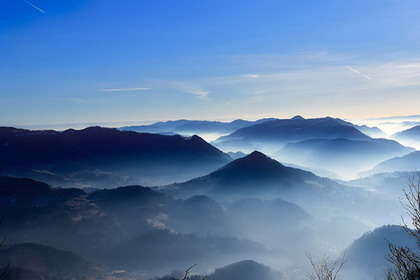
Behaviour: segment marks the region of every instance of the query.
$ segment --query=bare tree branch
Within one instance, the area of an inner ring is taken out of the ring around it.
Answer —
[[[393,265],[393,269],[388,272],[387,279],[390,280],[416,280],[420,279],[420,173],[418,173],[414,176],[410,177],[408,187],[404,192],[405,201],[404,206],[408,215],[410,216],[412,229],[403,218],[404,229],[412,236],[416,239],[417,250],[413,251],[406,247],[398,247],[393,244],[389,244],[389,250],[388,261]]]
[[[191,270],[198,264],[194,264],[185,270],[183,278],[180,280],[187,280],[189,277]]]
[[[340,258],[336,260],[332,260],[326,257],[323,258],[317,261],[309,254],[307,257],[312,267],[312,272],[309,276],[309,280],[338,280],[340,272],[342,269],[345,263],[344,257]]]

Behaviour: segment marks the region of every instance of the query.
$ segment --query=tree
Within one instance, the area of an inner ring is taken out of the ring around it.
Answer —
[[[191,271],[196,265],[196,264],[193,265],[189,267],[189,268],[185,270],[184,274],[181,280],[187,280],[189,278]]]
[[[408,215],[410,216],[412,227],[411,229],[403,219],[403,221],[405,230],[416,239],[417,250],[413,250],[406,247],[399,247],[393,244],[389,244],[389,253],[388,260],[394,267],[388,272],[387,279],[390,280],[416,280],[420,279],[420,172],[417,175],[412,177],[409,182],[408,187],[404,192],[405,202],[404,206]]]
[[[338,280],[339,278],[340,271],[341,271],[345,263],[344,258],[340,258],[336,260],[332,260],[326,257],[323,258],[317,261],[314,260],[312,256],[309,255],[308,258],[313,270],[309,277],[310,280]]]

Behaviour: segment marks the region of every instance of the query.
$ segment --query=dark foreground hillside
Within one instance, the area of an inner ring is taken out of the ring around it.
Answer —
[[[1,126],[0,131],[0,174],[29,177],[48,182],[54,185],[111,187],[118,184],[145,183],[149,185],[167,183],[190,178],[209,172],[229,161],[230,157],[206,142],[198,136],[194,136],[186,138],[178,135],[172,136],[124,131],[109,128],[93,127],[80,130],[69,129],[62,132],[56,131],[34,131]]]

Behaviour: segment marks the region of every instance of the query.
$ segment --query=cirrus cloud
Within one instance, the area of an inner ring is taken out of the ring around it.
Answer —
[[[141,87],[135,87],[133,88],[105,88],[100,90],[100,91],[107,92],[127,92],[140,91],[144,91],[151,90],[151,88]]]

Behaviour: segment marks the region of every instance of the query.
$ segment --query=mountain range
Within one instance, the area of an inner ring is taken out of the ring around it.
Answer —
[[[416,125],[416,126],[410,128],[406,130],[401,131],[393,135],[393,139],[394,138],[400,141],[415,142],[419,143],[420,141],[420,125]]]
[[[140,132],[159,133],[194,134],[210,133],[223,134],[232,133],[237,130],[242,128],[251,126],[269,121],[280,120],[276,118],[264,118],[253,121],[239,119],[229,122],[194,120],[186,120],[186,119],[170,121],[158,122],[149,125],[129,126],[120,127],[120,130],[126,130]],[[372,137],[384,137],[386,134],[377,127],[371,127],[364,125],[356,125],[346,121],[340,120],[342,124],[352,126],[364,133]],[[303,117],[297,116],[291,119],[302,118]]]
[[[370,188],[376,191],[388,193],[393,196],[400,196],[407,187],[411,179],[417,177],[418,173],[414,171],[397,171],[393,172],[375,173],[374,174],[356,179],[346,182],[348,184],[354,186],[366,188]]]
[[[260,119],[255,121],[250,121],[239,119],[235,120],[231,122],[207,121],[195,120],[179,120],[162,122],[158,122],[150,125],[136,126],[129,126],[121,127],[120,130],[141,132],[156,133],[196,134],[204,134],[208,133],[223,134],[227,134],[235,131],[241,128],[249,126],[267,121],[273,120],[273,118],[268,118],[264,119]]]
[[[356,181],[337,181],[316,175],[308,170],[324,170],[343,171],[344,166],[355,172],[392,157],[410,153],[412,149],[402,146],[396,141],[372,138],[361,132],[361,128],[342,120],[330,118],[307,119],[297,116],[289,120],[270,119],[240,127],[226,137],[239,134],[250,143],[261,141],[270,148],[276,148],[275,159],[259,151],[225,153],[197,136],[164,135],[95,127],[80,130],[52,131],[35,131],[11,128],[0,128],[0,150],[4,155],[0,161],[1,174],[8,176],[0,176],[0,210],[2,214],[1,234],[7,236],[10,250],[3,255],[6,260],[22,252],[35,260],[20,258],[17,272],[28,278],[41,276],[49,280],[45,272],[23,264],[29,261],[44,267],[51,263],[43,254],[57,255],[57,261],[66,263],[67,257],[87,269],[92,269],[90,259],[101,265],[100,271],[109,276],[115,271],[144,271],[144,278],[169,272],[199,262],[203,264],[202,272],[248,257],[259,260],[270,260],[273,256],[286,260],[282,267],[298,262],[307,251],[326,247],[331,251],[340,251],[370,226],[399,218],[394,191],[388,187],[380,188],[383,183],[401,184],[403,176],[366,178]],[[252,260],[227,266],[208,275],[218,280],[242,271],[252,279],[258,277],[273,279],[270,271]],[[46,179],[44,183],[33,178]],[[354,261],[354,267],[363,265]],[[297,245],[290,240],[299,240]]]
[[[321,168],[332,171],[342,176],[355,176],[360,172],[371,168],[382,161],[389,159],[393,157],[407,154],[414,149],[403,146],[396,141],[385,139],[369,139],[359,140],[343,138],[336,139],[312,139],[288,144],[274,155],[275,157],[283,161],[290,162],[304,166],[315,168]]]
[[[372,169],[363,174],[369,174],[389,172],[394,172],[399,171],[397,172],[410,171],[420,171],[420,151],[415,151],[408,154],[399,157],[395,157],[384,161],[378,164]]]
[[[189,195],[197,193],[201,194],[206,193],[220,193],[237,195],[243,193],[261,193],[266,193],[270,191],[284,191],[289,190],[295,185],[303,184],[307,180],[313,180],[318,177],[309,172],[294,168],[287,167],[258,151],[255,151],[245,157],[234,160],[223,167],[205,176],[194,179],[183,183],[179,183],[165,187],[164,189],[178,194],[182,193]]]
[[[323,211],[329,207],[340,208],[345,204],[355,211],[363,211],[364,207],[368,207],[367,201],[369,196],[363,189],[350,187],[336,182],[327,178],[319,177],[310,172],[299,169],[286,166],[260,152],[256,151],[244,157],[234,160],[223,167],[207,175],[184,182],[158,187],[159,191],[178,197],[187,197],[193,195],[208,195],[215,198],[223,200],[228,198],[233,199],[239,199],[253,197],[265,199],[276,197],[284,199],[300,205],[305,205],[305,209],[312,211],[322,210]],[[328,207],[324,205],[325,199],[330,201]]]
[[[272,149],[278,150],[287,143],[301,141],[315,138],[328,139],[345,138],[355,140],[367,140],[371,138],[359,130],[352,124],[339,119],[328,117],[324,118],[306,119],[300,116],[296,116],[290,119],[277,119],[268,121],[239,129],[231,134],[221,137],[213,142],[217,147],[227,151],[235,151],[239,150],[246,151],[262,148],[262,151],[268,152]]]
[[[167,183],[179,180],[184,180],[210,171],[230,161],[230,157],[206,142],[198,136],[184,137],[177,135],[172,136],[144,133],[139,133],[108,128],[92,127],[80,130],[52,131],[35,131],[3,127],[0,130],[0,153],[2,157],[0,161],[0,174],[29,177],[45,181],[55,185],[61,185],[65,184],[75,186],[82,183],[92,186],[103,186],[107,183],[112,184],[144,183],[155,184]]]
[[[252,254],[265,252],[265,248],[258,242],[232,237],[240,232],[233,225],[235,212],[231,210],[227,211],[221,205],[207,197],[192,197],[185,200],[176,199],[143,186],[129,186],[94,191],[88,194],[79,189],[63,189],[53,188],[43,183],[28,179],[8,177],[0,177],[0,211],[2,215],[2,234],[8,237],[8,243],[20,245],[30,242],[70,251],[105,265],[108,269],[122,267],[133,269],[140,266],[149,270],[169,271],[201,259],[210,265],[215,262],[222,262],[221,254],[228,258],[247,253]],[[284,202],[285,211],[299,212],[299,206]],[[178,258],[178,262],[173,261],[172,255],[181,255],[189,252],[182,258]],[[279,219],[279,223],[284,225],[287,221]],[[205,225],[199,225],[203,219],[207,221]],[[34,245],[29,248],[43,249]],[[175,242],[178,246],[172,246]]]

